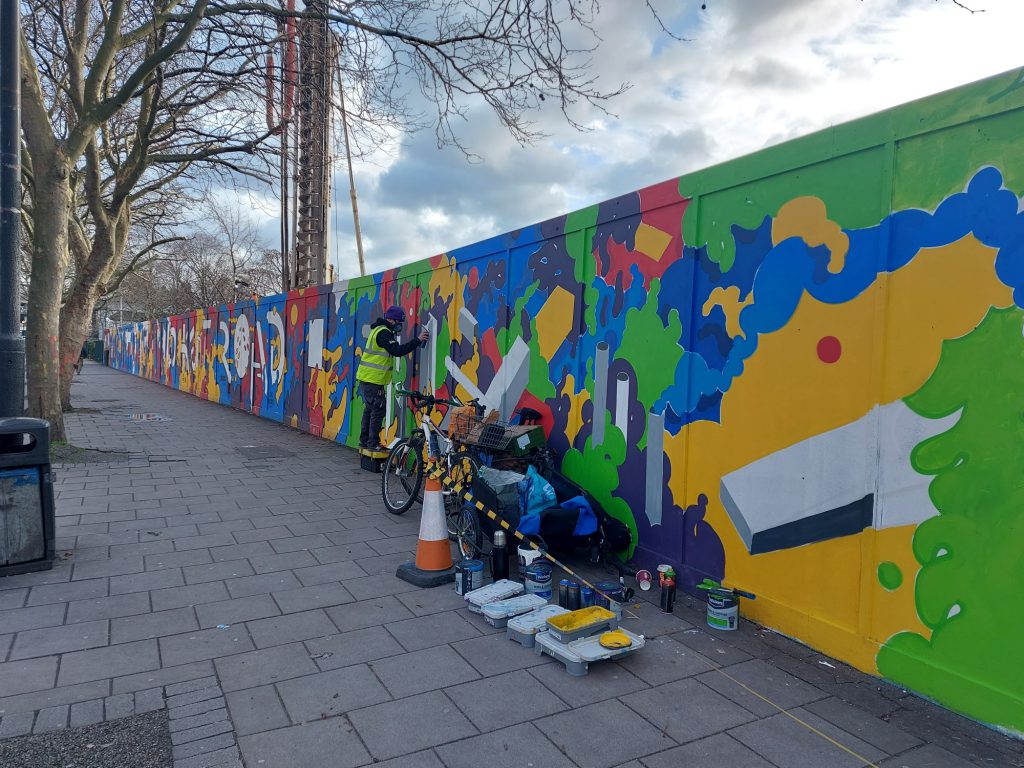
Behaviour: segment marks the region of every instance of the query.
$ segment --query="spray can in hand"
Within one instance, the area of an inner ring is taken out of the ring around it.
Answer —
[[[676,573],[673,568],[669,567],[665,570],[659,569],[660,599],[660,607],[663,613],[673,613],[676,594]]]
[[[509,574],[509,555],[506,540],[506,535],[503,530],[499,530],[494,533],[492,553],[492,575],[494,581],[508,578]]]

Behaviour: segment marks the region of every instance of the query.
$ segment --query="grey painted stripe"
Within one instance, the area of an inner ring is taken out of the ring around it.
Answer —
[[[661,524],[663,510],[662,506],[664,465],[664,415],[651,412],[648,416],[646,459],[646,495],[645,500],[646,514],[649,522],[652,526]]]
[[[594,374],[595,388],[593,404],[592,427],[592,446],[600,446],[604,440],[609,360],[609,345],[605,342],[599,342],[597,348],[594,364]]]

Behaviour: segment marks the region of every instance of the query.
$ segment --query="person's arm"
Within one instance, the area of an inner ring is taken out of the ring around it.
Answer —
[[[395,339],[393,332],[389,329],[385,329],[378,335],[377,340],[381,347],[387,351],[392,357],[402,357],[421,346],[422,343],[418,337],[414,337],[405,343],[399,344]]]

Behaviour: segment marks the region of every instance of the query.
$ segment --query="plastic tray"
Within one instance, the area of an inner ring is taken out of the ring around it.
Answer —
[[[614,613],[600,606],[592,606],[570,612],[566,616],[553,617],[547,621],[547,629],[555,640],[562,643],[567,643],[618,627],[618,619]],[[565,626],[562,622],[572,622],[572,626]]]
[[[503,579],[478,589],[467,592],[464,596],[468,609],[474,613],[482,613],[482,606],[491,603],[513,597],[522,593],[525,588],[521,582]]]
[[[505,628],[509,620],[514,617],[534,610],[548,604],[545,599],[535,594],[525,594],[519,596],[486,604],[482,608],[482,612],[487,623],[496,628]]]
[[[517,642],[525,648],[534,648],[535,640],[538,635],[547,631],[547,619],[556,616],[568,613],[568,610],[557,605],[548,605],[525,614],[513,618],[508,621],[506,629],[506,635],[508,639]]]
[[[632,642],[629,647],[614,649],[606,648],[600,645],[600,633],[568,643],[559,642],[550,631],[540,633],[536,638],[535,651],[538,655],[547,654],[564,664],[567,672],[573,676],[582,676],[587,674],[590,663],[621,657],[641,650],[645,644],[644,636],[622,629]]]

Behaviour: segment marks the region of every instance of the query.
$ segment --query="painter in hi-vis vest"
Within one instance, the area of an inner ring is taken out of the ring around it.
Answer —
[[[401,344],[396,341],[396,336],[401,330],[406,318],[405,312],[399,307],[391,306],[385,311],[384,316],[373,323],[362,352],[356,375],[364,403],[364,407],[359,444],[360,448],[375,450],[385,450],[378,442],[386,407],[385,387],[392,381],[393,358],[405,356],[425,343],[430,333],[424,328],[417,337]]]

